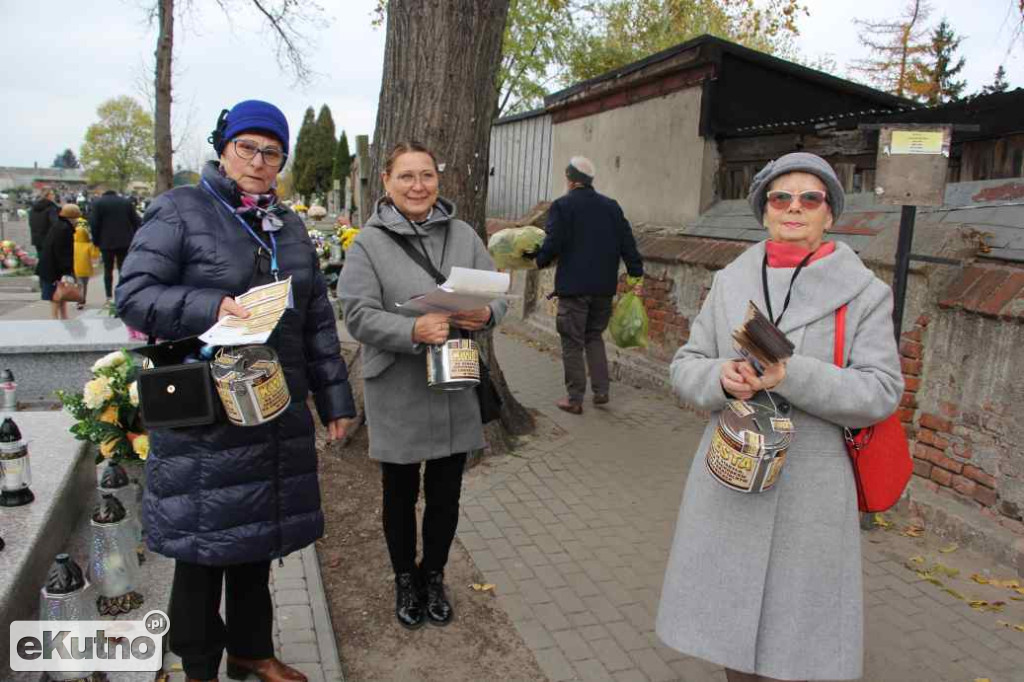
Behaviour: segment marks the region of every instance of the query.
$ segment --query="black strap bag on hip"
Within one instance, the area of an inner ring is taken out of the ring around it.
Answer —
[[[486,424],[499,419],[503,401],[490,375],[489,367],[481,355],[479,360],[480,370],[480,382],[476,388],[482,423]],[[411,259],[431,276],[438,285],[446,281],[444,276],[423,253],[417,251],[409,241],[403,236],[384,228],[378,228],[394,241]]]
[[[199,359],[203,344],[197,336],[157,344],[154,337],[150,336],[150,345],[132,350],[149,360],[148,366],[141,369],[137,380],[141,417],[146,429],[178,428],[208,425],[218,421],[217,399],[215,398],[210,363]]]

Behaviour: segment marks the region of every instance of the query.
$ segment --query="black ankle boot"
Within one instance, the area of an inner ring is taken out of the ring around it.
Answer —
[[[425,615],[414,573],[409,572],[396,574],[395,578],[396,590],[396,599],[395,614],[398,621],[402,626],[408,629],[415,629],[423,625]]]
[[[446,596],[443,580],[443,571],[425,571],[423,575],[425,584],[426,600],[426,610],[429,621],[432,625],[444,626],[450,623],[453,617],[453,609]]]

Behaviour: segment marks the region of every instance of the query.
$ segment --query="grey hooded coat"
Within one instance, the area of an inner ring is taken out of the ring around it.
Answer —
[[[720,412],[728,402],[720,383],[721,364],[737,356],[730,333],[742,323],[749,299],[764,309],[760,272],[765,248],[764,242],[748,250],[715,276],[713,286],[694,324],[687,344],[678,351],[670,367],[673,390],[688,403],[712,414],[689,472],[664,583],[656,626],[659,637],[672,648],[737,670],[780,679],[853,679],[861,676],[863,654],[861,556],[856,492],[851,467],[844,445],[842,427],[864,427],[887,418],[896,408],[904,388],[891,319],[891,290],[868,270],[850,248],[839,242],[834,253],[807,266],[795,281],[791,304],[779,327],[796,346],[784,380],[773,392],[792,403],[795,434],[778,484],[762,494],[742,494],[726,488],[708,474],[703,459]],[[835,310],[848,303],[845,342],[846,368],[833,365]],[[778,313],[794,268],[770,268],[769,288]]]
[[[424,348],[412,340],[415,318],[400,313],[396,305],[435,288],[437,283],[402,250],[383,230],[388,230],[406,236],[419,249],[420,238],[391,204],[382,201],[347,253],[338,288],[347,329],[363,346],[363,374],[365,382],[365,402],[370,441],[370,457],[379,461],[403,464],[419,462],[482,448],[485,444],[476,391],[438,392],[428,388]],[[428,219],[420,229],[429,259],[447,277],[453,266],[495,270],[484,243],[469,224],[455,218],[455,205],[440,198]],[[508,305],[501,300],[491,303],[492,326],[500,322]]]

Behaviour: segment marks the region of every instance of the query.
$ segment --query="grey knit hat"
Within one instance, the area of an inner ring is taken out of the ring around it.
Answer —
[[[831,209],[833,221],[837,221],[844,208],[845,194],[842,185],[830,164],[822,158],[814,154],[803,152],[795,152],[783,156],[776,160],[770,162],[754,176],[748,198],[748,202],[758,223],[763,221],[768,189],[772,181],[783,175],[794,172],[803,172],[815,175],[824,183],[827,193],[827,201]]]

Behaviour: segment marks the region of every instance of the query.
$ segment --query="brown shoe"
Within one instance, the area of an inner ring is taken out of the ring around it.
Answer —
[[[604,405],[609,403],[610,399],[609,394],[605,393],[606,394],[594,394],[593,399],[593,405]]]
[[[569,397],[565,397],[556,402],[556,406],[560,409],[571,414],[582,415],[582,404],[571,401]]]
[[[301,672],[285,664],[273,657],[266,659],[259,660],[239,658],[229,655],[227,659],[226,671],[229,678],[236,680],[244,680],[250,673],[256,676],[263,682],[307,682],[307,677]]]

